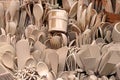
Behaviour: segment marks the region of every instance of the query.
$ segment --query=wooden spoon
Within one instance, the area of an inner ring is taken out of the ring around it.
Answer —
[[[84,5],[84,0],[78,0],[78,8],[83,5]]]
[[[2,59],[1,59],[4,66],[6,66],[8,68],[13,70],[14,68],[14,58],[13,54],[10,53],[12,52],[7,52],[2,55]]]
[[[51,73],[53,72],[48,72],[47,76],[46,77],[47,80],[56,80],[54,74]]]
[[[87,19],[86,17],[87,21],[88,26],[89,25],[92,13],[92,11],[93,3],[90,3],[87,9]]]
[[[34,29],[35,31],[35,26],[31,24],[32,25],[28,25],[25,30],[25,36],[28,38],[32,33]]]
[[[16,43],[16,51],[18,62],[18,69],[23,69],[25,66],[25,62],[26,62],[29,57],[30,59],[30,48],[28,40],[22,39],[20,40]]]
[[[112,13],[113,13],[112,3],[111,0],[102,0],[103,4],[105,8],[105,11]]]
[[[20,6],[19,0],[12,0],[8,9],[8,10],[10,13],[11,20],[12,22],[14,18],[17,10],[19,10],[19,4]]]
[[[56,75],[58,71],[57,72],[58,69],[59,57],[55,50],[51,49],[46,49],[46,56],[45,61],[49,66],[49,68],[50,66],[52,70]]]
[[[120,0],[116,0],[115,12],[115,14],[119,14],[120,10]]]
[[[42,19],[43,13],[43,8],[41,4],[35,4],[33,8],[33,13],[36,21],[36,25],[39,27],[40,25],[40,20]],[[39,28],[38,28],[38,29],[39,29]]]
[[[45,63],[40,61],[37,65],[36,68],[37,71],[40,76],[44,76],[48,74],[49,70],[46,64]]]
[[[6,42],[0,42],[0,58],[4,53],[9,52],[11,52],[14,56],[15,54],[15,49],[12,47],[14,46],[12,46]]]
[[[71,1],[69,0],[62,0],[63,8],[64,9],[65,9],[68,13],[71,7]]]
[[[89,78],[89,80],[98,80],[96,76],[94,75],[90,75]]]
[[[94,26],[96,21],[97,15],[97,13],[95,9],[92,9],[92,17],[90,23],[90,28]]]
[[[8,33],[11,33],[9,34],[14,35],[16,31],[17,25],[15,22],[11,21],[9,23]]]
[[[79,23],[81,19],[80,19],[83,11],[83,7],[81,6],[79,6],[77,12],[77,23],[79,27],[80,23]]]
[[[87,14],[86,11],[88,11],[85,8],[84,11],[83,11],[81,16],[80,26],[79,26],[81,30],[81,31],[84,31],[86,27],[86,15]],[[81,26],[81,27],[80,27]]]
[[[75,2],[74,3],[71,8],[69,12],[69,17],[73,18],[73,16],[74,18],[77,13],[77,8],[78,2],[77,1]]]
[[[34,58],[32,56],[26,60],[25,66],[35,67],[36,66],[36,62]]]
[[[0,3],[0,25],[3,29],[5,25],[3,24],[5,24],[4,21],[4,15],[5,11],[4,13],[4,7],[2,3]]]

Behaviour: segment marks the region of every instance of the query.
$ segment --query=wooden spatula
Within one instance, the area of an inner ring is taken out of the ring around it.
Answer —
[[[30,58],[30,48],[28,40],[23,39],[19,40],[16,44],[16,51],[18,62],[18,69],[23,69],[25,67],[25,63],[28,58]]]

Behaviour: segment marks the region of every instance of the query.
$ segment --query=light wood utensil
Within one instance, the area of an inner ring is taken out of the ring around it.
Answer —
[[[18,25],[21,32],[23,32],[25,24],[25,22],[27,14],[25,10],[21,10],[20,20],[19,21]]]
[[[120,22],[119,22],[117,23],[116,23],[113,29],[112,36],[112,40],[115,42],[119,42],[120,40],[119,38],[120,34]]]
[[[11,55],[15,55],[15,49],[12,47],[14,46],[12,46],[6,42],[0,42],[0,57],[2,57],[2,56],[5,52],[9,52],[13,54]]]
[[[43,8],[41,3],[38,3],[34,5],[33,9],[33,13],[36,21],[36,25],[38,26],[38,30],[39,28],[41,24],[40,24],[43,14]]]
[[[78,5],[77,14],[77,22],[78,26],[80,26],[80,22],[81,18],[80,20],[83,10],[83,6],[81,4],[79,7]]]
[[[36,67],[36,61],[35,60],[32,56],[26,60],[25,66]]]
[[[107,1],[109,0],[103,0],[103,4],[105,8],[105,11],[112,13],[113,13],[112,3],[111,0]]]
[[[86,24],[86,17],[87,13],[85,8],[84,11],[83,11],[81,16],[80,27],[81,31],[84,31],[87,25]]]
[[[65,61],[67,56],[68,50],[67,46],[63,47],[59,49],[58,49],[56,53],[58,54],[59,58],[59,68],[58,66],[59,69],[57,70],[62,71],[63,71],[65,67]]]
[[[6,28],[4,27],[5,25],[4,19],[5,20],[4,14],[5,12],[3,3],[0,3],[0,25],[2,28]]]
[[[90,22],[92,14],[93,3],[91,3],[88,5],[87,12],[87,16],[86,20],[88,25],[90,24]]]
[[[40,76],[46,76],[48,74],[49,70],[46,64],[45,63],[40,61],[37,65],[36,68],[37,71]]]
[[[9,20],[13,21],[15,17],[16,11],[19,10],[19,4],[20,6],[19,0],[13,0],[10,2],[10,6],[9,6],[8,10],[10,14],[11,19]]]
[[[25,35],[28,39],[29,37],[32,33],[34,29],[35,31],[35,26],[31,24],[32,25],[28,25],[25,30]]]
[[[90,22],[90,28],[94,26],[96,21],[97,15],[98,15],[95,9],[92,9],[92,18]]]
[[[115,12],[115,14],[119,14],[120,10],[120,6],[119,6],[120,4],[120,0],[116,0]]]
[[[98,80],[98,78],[94,75],[90,75],[89,78],[89,80]]]
[[[77,15],[77,11],[78,1],[74,2],[74,3],[71,7],[71,8],[69,12],[69,17],[73,18],[74,17]]]
[[[14,56],[11,52],[7,52],[2,55],[2,59],[1,59],[4,66],[8,68],[9,69],[15,70],[14,69]]]
[[[50,49],[46,49],[45,53],[46,53],[45,61],[55,74],[57,74],[58,70],[59,57],[55,50]]]
[[[73,0],[62,0],[63,8],[64,9],[68,12],[69,12],[71,7],[74,2]]]
[[[25,66],[25,64],[28,58],[30,58],[30,48],[28,40],[23,39],[19,40],[16,44],[16,51],[18,63],[18,69],[23,69]]]
[[[9,28],[8,29],[8,33],[11,33],[9,34],[14,35],[16,31],[17,25],[15,22],[11,21],[9,23],[8,21]]]

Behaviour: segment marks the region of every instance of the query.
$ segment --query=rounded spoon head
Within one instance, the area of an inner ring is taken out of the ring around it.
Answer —
[[[40,76],[41,76],[48,75],[46,74],[50,71],[49,70],[47,66],[45,63],[40,61],[37,65],[36,68],[37,71]]]
[[[43,8],[41,4],[35,4],[33,8],[33,13],[36,20],[37,21],[39,22],[43,15]]]

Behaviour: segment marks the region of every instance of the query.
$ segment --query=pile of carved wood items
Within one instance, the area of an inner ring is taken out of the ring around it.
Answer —
[[[0,0],[0,80],[120,80],[120,21],[120,0],[4,0]]]

